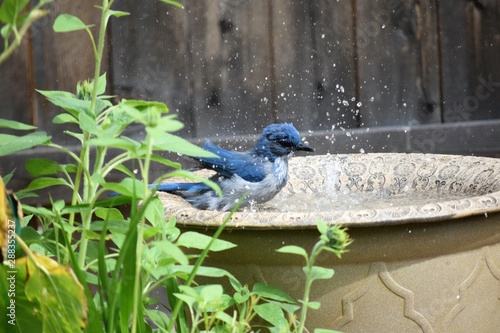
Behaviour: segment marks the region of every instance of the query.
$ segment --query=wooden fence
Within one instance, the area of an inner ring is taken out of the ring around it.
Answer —
[[[278,121],[291,121],[318,146],[320,152],[416,151],[494,155],[500,152],[498,128],[500,118],[500,1],[436,0],[226,0],[186,1],[184,11],[157,1],[116,0],[116,9],[131,12],[130,16],[113,19],[108,34],[109,42],[103,67],[108,73],[108,91],[121,97],[164,101],[186,125],[181,134],[188,138],[223,136],[234,138],[257,133],[267,124]],[[91,46],[84,31],[58,35],[50,29],[56,16],[63,12],[77,15],[86,23],[98,23],[98,11],[93,5],[99,1],[69,1],[57,0],[49,5],[50,14],[32,29],[31,35],[11,59],[0,67],[2,79],[0,86],[0,116],[35,124],[61,141],[60,130],[51,123],[56,111],[33,89],[74,91],[77,82],[92,76],[93,71]],[[1,173],[19,162],[14,158],[2,160]]]

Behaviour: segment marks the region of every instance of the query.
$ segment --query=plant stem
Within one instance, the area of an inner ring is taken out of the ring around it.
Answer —
[[[142,267],[142,259],[144,247],[143,241],[144,235],[144,230],[145,218],[143,213],[139,222],[137,233],[138,231],[136,250],[137,251],[135,268],[136,268],[134,284],[134,303],[132,317],[132,333],[137,333],[138,312],[142,305],[140,304],[142,289],[141,271]],[[153,149],[153,140],[149,133],[146,137],[146,154],[142,171],[142,179],[144,186],[144,193],[148,193],[149,189],[148,188],[149,173],[151,156]]]
[[[92,92],[90,109],[91,113],[95,114],[95,108],[97,97],[97,84],[100,74],[103,51],[104,48],[105,36],[108,18],[108,12],[110,4],[107,0],[103,0],[101,15],[100,29],[99,34],[97,52],[95,59],[94,83]],[[81,163],[78,166],[72,202],[73,206],[76,202],[77,192],[80,186],[83,167],[89,171],[90,157],[90,150],[87,143],[90,138],[90,133],[83,131],[84,137],[82,143],[82,148],[80,156]],[[84,177],[83,196],[83,202],[86,203],[90,201],[92,196],[95,192],[97,185],[93,183],[92,177]],[[85,266],[86,254],[89,239],[83,234],[81,239],[80,248],[78,256],[78,264],[82,270]],[[81,213],[83,227],[83,231],[88,230],[90,226],[93,210],[92,208]],[[70,214],[70,224],[72,225],[74,221],[74,214]]]
[[[101,16],[101,20],[98,41],[97,52],[95,60],[94,83],[91,98],[91,104],[90,108],[92,113],[95,114],[95,108],[97,97],[97,90],[98,86],[97,83],[100,76],[101,68],[102,58],[104,47],[105,37],[108,19],[108,12],[113,1],[103,0],[102,5]]]
[[[320,239],[314,246],[310,257],[307,261],[306,266],[306,280],[303,299],[302,300],[302,306],[300,319],[298,328],[297,333],[302,333],[304,330],[308,307],[310,290],[312,283],[312,269],[314,265],[315,260],[317,256],[321,251],[324,244]]]

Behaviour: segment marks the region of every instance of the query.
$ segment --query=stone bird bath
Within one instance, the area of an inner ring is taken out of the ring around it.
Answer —
[[[340,260],[329,254],[322,256],[317,264],[336,269],[332,280],[315,281],[310,299],[321,302],[321,309],[309,311],[306,325],[310,332],[315,328],[337,329],[346,332],[500,332],[500,205],[500,160],[465,156],[412,154],[360,154],[356,155],[323,155],[291,158],[289,183],[275,199],[255,208],[235,213],[221,238],[234,242],[239,247],[219,253],[212,253],[205,264],[225,268],[249,286],[259,280],[279,287],[297,299],[302,297],[304,279],[301,268],[304,263],[299,257],[274,252],[284,245],[298,245],[310,250],[319,235],[315,227],[318,217],[329,223],[341,223],[348,227],[354,242]],[[177,216],[178,226],[185,230],[202,228],[210,234],[229,213],[197,210],[176,196],[161,193],[166,217]]]

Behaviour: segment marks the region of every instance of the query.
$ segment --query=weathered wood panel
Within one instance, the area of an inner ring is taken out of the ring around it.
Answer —
[[[213,1],[191,2],[187,12],[189,18],[190,40],[192,60],[193,113],[197,126],[196,136],[231,134],[235,135],[258,131],[266,124],[274,120],[270,104],[270,50],[268,14],[268,8],[265,2],[245,1]]]
[[[130,16],[122,17],[111,21],[110,37],[111,49],[111,72],[113,80],[113,93],[122,98],[135,99],[155,100],[165,102],[171,111],[179,114],[181,119],[186,126],[184,134],[191,132],[190,124],[195,123],[190,112],[191,107],[189,70],[190,64],[189,55],[190,51],[187,41],[187,25],[185,13],[181,10],[177,10],[158,1],[141,2],[130,0],[117,2],[117,9],[130,12]]]
[[[470,120],[489,119],[500,119],[500,66],[498,66],[498,59],[500,52],[500,1],[476,1],[458,0],[456,1],[439,1],[440,26],[439,35],[441,39],[441,60],[442,66],[441,73],[443,96],[443,121],[448,122],[461,122]]]
[[[356,103],[350,100],[357,99],[355,69],[352,44],[348,42],[353,38],[353,12],[348,2],[318,1],[272,1],[272,31],[274,54],[273,74],[276,112],[279,120],[293,122],[302,130],[330,129],[334,126],[357,127]]]
[[[34,124],[33,104],[33,83],[31,79],[32,64],[30,54],[30,45],[28,39],[25,39],[20,46],[15,52],[7,61],[0,65],[1,80],[0,87],[0,117],[20,121],[29,124]]]
[[[360,101],[365,105],[361,110],[361,126],[378,126],[418,124],[439,122],[441,117],[438,64],[439,60],[436,36],[437,29],[436,9],[433,1],[396,0],[376,0],[374,1],[358,1],[356,11],[357,15],[356,28],[356,45],[359,74]]]

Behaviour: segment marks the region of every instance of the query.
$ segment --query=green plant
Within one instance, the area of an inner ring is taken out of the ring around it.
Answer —
[[[304,257],[306,264],[303,268],[306,278],[303,298],[300,301],[301,305],[301,313],[299,322],[297,332],[303,332],[308,309],[319,309],[320,303],[309,300],[310,289],[312,284],[315,280],[332,278],[335,270],[313,265],[317,258],[323,251],[331,252],[340,258],[342,254],[346,252],[347,247],[352,241],[344,228],[340,225],[335,225],[329,226],[319,219],[317,225],[320,235],[320,239],[313,248],[310,255],[301,247],[291,245],[283,247],[277,250],[278,252],[298,255]],[[327,332],[327,330],[321,330],[321,332]]]
[[[197,324],[191,326],[191,331],[186,327],[184,332],[197,332],[197,328],[207,332],[249,332],[258,328],[274,332],[299,333],[306,332],[305,327],[308,309],[318,309],[321,304],[309,300],[311,287],[313,282],[320,279],[331,279],[334,273],[333,269],[315,266],[315,261],[323,251],[331,252],[339,257],[346,252],[349,245],[352,241],[344,228],[339,225],[329,226],[319,219],[317,225],[320,235],[319,240],[314,246],[309,254],[305,249],[293,245],[285,246],[277,250],[279,253],[298,255],[304,258],[306,265],[302,268],[305,275],[305,285],[303,298],[299,301],[300,305],[290,296],[278,288],[260,283],[256,283],[251,289],[242,284],[229,273],[212,268],[210,273],[214,276],[227,276],[235,292],[232,295],[225,293],[221,285],[205,285],[194,287],[184,285],[176,288],[171,289],[175,296],[180,299],[188,306],[190,315],[189,322]],[[324,329],[315,329],[315,333],[334,333],[338,331]]]
[[[249,287],[241,284],[231,273],[218,268],[204,266],[203,262],[210,251],[224,251],[237,245],[218,239],[230,216],[211,237],[195,232],[179,232],[175,219],[165,220],[162,203],[148,186],[151,163],[158,163],[172,170],[151,183],[175,176],[202,181],[221,193],[217,186],[208,180],[181,169],[180,165],[160,155],[164,151],[193,156],[214,156],[173,134],[183,126],[173,115],[169,115],[167,106],[159,102],[122,99],[114,105],[106,94],[106,75],[100,71],[108,21],[113,17],[121,17],[129,13],[112,10],[113,0],[103,0],[100,8],[101,20],[96,41],[89,26],[73,15],[62,14],[54,21],[54,31],[63,33],[82,30],[88,33],[95,55],[95,71],[93,80],[78,83],[75,93],[60,91],[38,91],[62,110],[53,120],[55,124],[76,126],[77,130],[63,132],[77,140],[79,149],[73,150],[55,142],[45,132],[31,132],[24,136],[0,134],[0,156],[41,145],[58,150],[68,155],[72,162],[64,165],[45,158],[36,158],[26,162],[26,169],[34,179],[25,189],[18,192],[19,199],[36,196],[36,191],[59,186],[70,190],[69,202],[51,199],[50,207],[22,206],[27,217],[17,216],[24,226],[16,237],[18,254],[24,252],[25,257],[18,257],[12,267],[1,265],[0,276],[4,284],[10,268],[18,272],[16,283],[18,307],[26,310],[18,313],[18,326],[7,326],[10,330],[37,332],[73,332],[83,329],[87,332],[248,332],[264,328],[272,332],[302,332],[308,308],[317,308],[318,304],[308,301],[310,286],[315,279],[331,277],[334,273],[313,266],[315,258],[322,250],[330,250],[340,256],[349,242],[341,228],[329,228],[319,222],[321,239],[309,257],[305,250],[294,247],[281,248],[280,252],[304,255],[306,259],[306,290],[301,307],[288,295],[275,287],[259,284]],[[197,285],[195,279],[200,276],[227,278],[236,292],[230,294],[220,285]],[[7,226],[14,217],[3,213],[8,211],[4,187],[0,185],[2,210],[0,227]],[[145,137],[139,141],[126,137],[126,129],[133,124],[144,127]],[[35,127],[8,120],[0,120],[0,127],[22,131],[33,131]],[[165,305],[151,295],[158,288],[166,289],[169,303]],[[119,183],[108,180],[112,171],[122,172],[124,178]],[[26,224],[35,217],[42,225],[38,231]],[[2,293],[0,299],[1,307],[10,301],[7,293]],[[126,215],[118,208],[125,203],[130,204],[130,212]],[[185,248],[196,249],[200,252],[187,254]],[[106,197],[109,192],[120,193],[119,197]],[[161,1],[179,6],[174,0]],[[0,241],[5,242],[5,235],[0,232]],[[300,320],[295,316],[300,309]]]

